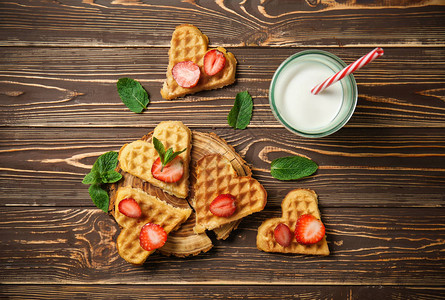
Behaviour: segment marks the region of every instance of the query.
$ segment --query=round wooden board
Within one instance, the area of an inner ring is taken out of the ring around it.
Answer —
[[[116,169],[124,176],[118,183],[111,184],[109,190],[110,200],[109,213],[114,216],[114,207],[116,191],[119,187],[128,186],[141,189],[148,193],[161,199],[176,207],[186,208],[191,207],[194,192],[193,188],[195,181],[195,168],[196,162],[204,156],[209,154],[216,153],[220,154],[229,160],[237,172],[239,176],[251,176],[251,171],[244,160],[235,151],[233,147],[227,144],[225,140],[213,133],[205,133],[196,131],[192,131],[192,143],[190,167],[190,189],[189,196],[185,199],[176,197],[164,192],[163,190],[121,170],[119,164]],[[180,257],[195,255],[210,250],[213,245],[211,240],[206,233],[196,234],[193,230],[195,223],[195,214],[194,211],[187,221],[181,225],[179,229],[169,234],[166,244],[158,251],[165,255],[174,255]],[[215,232],[217,239],[224,239],[228,237],[231,231],[237,227],[241,220],[238,220],[213,230]],[[152,131],[140,139],[151,143]]]

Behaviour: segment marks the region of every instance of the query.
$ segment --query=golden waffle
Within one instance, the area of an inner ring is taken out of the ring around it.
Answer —
[[[196,182],[194,186],[194,193],[193,204],[196,214],[196,224],[193,230],[197,233],[203,233],[206,229],[211,230],[217,228],[223,225],[240,219],[250,214],[263,210],[266,203],[267,194],[262,185],[256,180],[248,176],[238,176],[231,163],[225,158],[218,154],[211,154],[205,156],[198,161],[196,167]],[[236,211],[231,217],[219,217],[212,214],[209,209],[210,204],[219,194],[232,194],[236,199]]]
[[[142,190],[129,187],[120,187],[116,194],[116,198],[114,215],[115,219],[122,229],[117,239],[118,254],[128,262],[137,265],[143,264],[149,255],[156,251],[146,251],[140,246],[139,235],[141,228],[148,222],[157,224],[163,227],[167,234],[174,230],[178,229],[181,224],[187,220],[192,212],[189,208],[187,209],[177,208],[170,205],[154,196],[149,195]],[[131,218],[124,215],[119,211],[118,206],[120,201],[127,198],[132,198],[141,206],[142,214],[141,218]]]
[[[208,49],[208,37],[202,33],[198,28],[192,25],[185,24],[177,26],[172,36],[171,45],[169,52],[169,64],[167,70],[167,77],[161,90],[161,94],[163,98],[168,100],[205,90],[209,90],[219,88],[233,83],[235,79],[236,66],[237,62],[233,54],[220,47],[216,48],[225,55],[226,61],[224,68],[219,72],[211,77],[204,72],[203,62],[205,54],[212,49]],[[191,88],[184,88],[178,85],[172,74],[172,68],[178,63],[183,61],[192,61],[200,67],[201,71],[201,76],[197,85]]]
[[[153,135],[162,142],[166,150],[171,147],[175,151],[179,151],[187,147],[187,150],[178,155],[184,160],[184,175],[178,182],[172,183],[166,183],[154,178],[151,172],[152,165],[159,156],[151,141],[147,141],[139,140],[123,146],[119,153],[119,162],[121,169],[156,186],[171,194],[180,198],[186,198],[189,191],[189,168],[191,145],[191,132],[181,121],[166,121],[159,124],[155,129]]]
[[[320,213],[318,207],[318,202],[316,193],[314,191],[307,189],[295,189],[287,194],[282,203],[282,218],[272,218],[264,221],[258,229],[257,238],[257,248],[266,252],[275,252],[300,254],[323,255],[329,255],[329,250],[325,236],[319,243],[308,245],[303,245],[298,243],[294,237],[291,243],[288,247],[283,247],[275,241],[273,232],[276,226],[280,223],[286,224],[290,228],[291,232],[295,230],[298,217],[304,214],[312,214],[315,218],[320,219]]]

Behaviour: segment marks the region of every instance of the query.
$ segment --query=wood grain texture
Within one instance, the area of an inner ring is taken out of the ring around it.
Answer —
[[[275,129],[249,128],[243,131],[227,128],[223,129],[193,128],[205,132],[214,132],[224,139],[244,157],[253,170],[253,176],[261,182],[268,192],[268,203],[279,204],[289,190],[298,187],[314,189],[320,197],[322,206],[331,207],[435,207],[444,205],[445,185],[444,167],[445,163],[445,131],[441,129],[430,129],[426,132],[420,128],[380,129],[366,130],[351,128],[345,128],[332,136],[321,139],[308,139],[298,137],[284,129]],[[83,176],[87,173],[98,156],[108,151],[118,151],[123,144],[136,140],[154,128],[85,128],[81,130],[74,128],[20,128],[0,128],[0,134],[3,142],[0,146],[0,206],[7,206],[93,206],[89,196],[87,186],[81,183]],[[319,169],[315,175],[299,181],[278,181],[270,176],[270,162],[277,157],[296,154],[309,157],[319,164]]]
[[[48,1],[43,0],[35,1],[20,0],[12,2],[3,2],[0,7],[2,16],[1,23],[2,30],[0,34],[1,46],[123,46],[127,47],[168,46],[175,26],[185,23],[197,24],[209,38],[211,42],[225,47],[250,45],[261,46],[304,46],[308,47],[329,46],[361,46],[365,45],[394,46],[441,46],[445,44],[445,29],[441,20],[445,15],[444,2],[439,0],[430,0],[416,1],[411,0],[389,1],[376,0],[364,2],[351,0],[345,1],[310,0],[302,1],[190,1],[102,0],[85,0],[81,2],[72,0]]]
[[[3,285],[3,295],[9,299],[23,299],[24,295],[28,299],[79,299],[83,298],[106,299],[157,299],[192,299],[196,300],[213,299],[291,299],[307,300],[322,299],[364,300],[386,299],[403,300],[442,300],[445,294],[445,289],[437,287],[372,286],[273,286],[269,285],[263,286],[252,285],[236,286],[207,285],[203,286],[156,286],[132,285],[53,285],[50,289],[43,285],[27,285],[25,289],[22,285]]]
[[[304,285],[319,284],[406,285],[420,285],[443,286],[445,281],[441,264],[445,242],[445,224],[443,218],[444,209],[424,208],[421,216],[417,209],[347,208],[327,208],[322,210],[331,256],[324,257],[280,255],[261,252],[255,246],[256,230],[264,219],[279,215],[279,208],[268,205],[264,211],[245,218],[231,237],[224,241],[214,241],[214,247],[209,252],[185,259],[152,255],[142,267],[133,267],[120,258],[115,249],[115,239],[119,229],[110,217],[98,209],[70,208],[3,208],[0,230],[2,241],[0,248],[0,276],[2,283],[19,284],[45,283],[118,284],[178,284],[182,283],[227,284],[291,284]],[[255,271],[255,277],[250,276]]]
[[[271,127],[278,128],[282,127],[272,114],[268,100],[268,93],[270,82],[276,69],[285,58],[304,49],[286,48],[258,48],[254,51],[250,48],[230,49],[239,61],[236,83],[223,89],[207,91],[172,101],[163,100],[159,91],[165,78],[168,48],[135,49],[57,48],[3,48],[0,64],[0,126],[66,127],[153,127],[163,120],[187,120],[189,126],[216,127],[227,127],[227,115],[233,105],[236,94],[247,89],[254,98],[253,118],[249,126],[257,128]],[[383,56],[356,74],[359,92],[358,107],[346,127],[377,127],[389,129],[396,127],[445,127],[445,63],[443,59],[445,52],[443,48],[417,48],[411,49],[387,48]],[[143,114],[134,114],[123,105],[117,93],[116,84],[119,77],[131,77],[139,80],[149,92],[151,103]],[[370,50],[365,48],[328,50],[350,63]]]
[[[233,1],[111,0],[19,0],[0,2],[0,264],[0,298],[16,299],[83,298],[112,299],[216,299],[227,298],[292,299],[445,299],[444,253],[445,229],[445,61],[445,3],[441,0],[314,0],[288,1],[266,0]],[[265,211],[246,217],[228,240],[220,241],[210,234],[215,247],[207,253],[185,259],[155,255],[142,267],[133,267],[122,260],[114,249],[118,228],[113,219],[94,207],[81,180],[99,155],[143,136],[163,120],[180,120],[195,130],[215,133],[228,141],[249,164],[255,177],[265,186],[269,197]],[[345,128],[326,138],[312,140],[298,137],[287,131],[274,119],[268,104],[268,88],[275,70],[286,57],[302,50],[314,48],[330,51],[349,64],[376,46],[384,47],[385,55],[355,74],[359,91],[359,102],[354,115]],[[173,101],[162,101],[159,91],[165,77],[170,39],[175,26],[183,23],[194,23],[209,37],[211,46],[222,45],[235,54],[239,62],[235,84],[223,89],[201,93]],[[280,215],[280,203],[287,192],[296,187],[311,188],[317,192],[331,252],[329,257],[294,256],[263,253],[255,248],[256,230],[263,220]],[[269,165],[274,158],[295,154],[308,156],[320,165],[318,172],[300,181],[282,182],[270,177]],[[151,102],[147,111],[139,115],[131,113],[119,99],[115,84],[120,77],[131,77],[140,81],[150,94]],[[248,128],[242,131],[229,128],[226,119],[237,92],[248,90],[254,97],[253,118]]]

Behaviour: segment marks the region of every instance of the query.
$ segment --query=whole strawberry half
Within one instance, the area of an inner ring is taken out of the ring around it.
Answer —
[[[206,53],[204,57],[204,70],[207,75],[212,76],[216,74],[221,71],[224,67],[225,65],[226,59],[223,53],[215,49]]]
[[[138,203],[132,198],[127,198],[120,201],[118,207],[119,211],[123,214],[128,217],[135,218],[139,218],[142,214],[141,208],[140,207]]]
[[[211,203],[209,207],[210,212],[214,215],[216,216],[223,217],[229,217],[235,213],[236,209],[236,199],[233,195],[229,194],[222,194],[218,196],[211,202]]]
[[[277,243],[284,247],[288,247],[291,243],[293,236],[292,232],[286,224],[281,223],[279,224],[278,224],[274,230],[274,238]]]
[[[184,173],[183,159],[178,156],[164,166],[162,166],[161,159],[159,158],[153,163],[151,171],[154,178],[167,183],[171,183],[179,181],[182,177]]]
[[[163,246],[167,239],[167,234],[164,229],[160,225],[152,223],[146,223],[141,229],[139,236],[140,244],[143,249],[150,251],[157,249]]]
[[[178,63],[173,67],[172,72],[173,77],[180,87],[189,88],[196,86],[200,78],[201,73],[200,69],[198,65],[191,61],[183,61]]]
[[[301,244],[307,245],[316,243],[320,241],[325,235],[325,228],[323,224],[320,220],[309,214],[305,214],[300,216],[297,221],[295,232],[296,241]]]

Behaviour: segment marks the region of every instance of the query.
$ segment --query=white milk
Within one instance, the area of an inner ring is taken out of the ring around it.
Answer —
[[[299,131],[311,133],[326,128],[339,112],[342,105],[343,97],[343,91],[341,82],[332,85],[317,95],[313,95],[310,91],[313,87],[336,73],[325,65],[318,62],[309,60],[303,61],[290,62],[281,72],[275,83],[274,96],[275,101],[278,112],[287,124]]]

